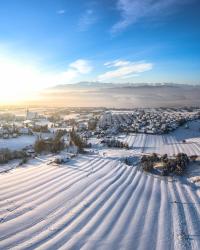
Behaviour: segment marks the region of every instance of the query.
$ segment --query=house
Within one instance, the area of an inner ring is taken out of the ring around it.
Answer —
[[[21,128],[19,128],[19,133],[24,135],[28,135],[30,131],[29,128],[23,127]]]
[[[8,139],[9,138],[9,134],[5,133],[4,135],[3,133],[3,139]]]
[[[88,123],[86,122],[79,122],[77,126],[77,130],[80,131],[88,129]]]

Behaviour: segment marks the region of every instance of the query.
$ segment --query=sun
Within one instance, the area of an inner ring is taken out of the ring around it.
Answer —
[[[44,86],[45,80],[43,76],[39,70],[34,66],[29,64],[24,63],[13,60],[7,59],[3,58],[5,59],[0,59],[0,103],[3,104],[15,103],[20,101],[29,100],[33,98],[38,90],[42,88]]]

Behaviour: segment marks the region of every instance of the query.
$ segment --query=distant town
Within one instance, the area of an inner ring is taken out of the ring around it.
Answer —
[[[65,149],[69,153],[76,154],[94,146],[93,144],[98,145],[129,148],[134,146],[128,144],[125,139],[119,139],[125,136],[135,135],[141,136],[142,134],[151,135],[163,135],[174,131],[181,126],[186,130],[189,129],[190,122],[200,119],[200,109],[192,107],[190,108],[166,108],[142,109],[122,110],[99,108],[77,108],[45,110],[26,109],[14,112],[1,111],[0,116],[0,162],[5,162],[17,158],[23,158],[32,157],[38,154],[50,152],[55,153]],[[200,125],[198,129],[200,135]]]

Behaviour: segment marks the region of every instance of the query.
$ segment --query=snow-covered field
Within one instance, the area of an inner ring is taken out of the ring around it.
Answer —
[[[41,136],[43,138],[52,138],[54,135],[54,133],[45,133],[34,132],[34,134],[32,135],[23,135],[16,137],[18,138],[14,138],[4,139],[0,138],[0,149],[5,148],[7,148],[11,150],[20,150],[26,147],[34,144],[38,136]],[[54,129],[54,132],[59,129],[57,127],[55,130],[53,127],[52,132]]]
[[[139,168],[138,159],[142,154],[154,152],[171,155],[184,152],[190,155],[200,155],[200,121],[190,122],[189,129],[181,127],[172,133],[165,135],[151,135],[141,134],[119,135],[118,139],[128,143],[131,149],[108,148],[99,143],[102,139],[90,138],[88,142],[92,143],[91,154],[77,156],[64,165],[48,164],[57,156],[45,155],[30,160],[21,167],[17,167],[18,161],[13,161],[0,166],[0,250],[13,249],[21,250],[26,249],[53,249],[74,250],[79,249],[92,250],[100,249],[104,250],[127,249],[167,249],[200,249],[200,186],[193,184],[200,175],[199,163],[194,163],[185,177],[162,177],[142,172]],[[35,136],[22,136],[16,139],[0,140],[1,147],[7,147],[14,150],[22,148],[33,143]],[[126,165],[119,160],[128,157],[135,157],[134,166]]]
[[[43,163],[33,159],[25,166],[0,175],[0,249],[84,249],[88,250],[99,249],[185,249],[200,249],[200,201],[197,188],[183,178],[177,179],[158,178],[141,172],[138,168],[125,165],[116,160],[111,160],[107,158],[94,156],[79,156],[66,165],[59,166]]]
[[[24,136],[20,136],[16,138],[5,139],[1,139],[0,137],[0,148],[9,148],[11,150],[19,150],[27,146],[34,144],[34,143],[36,139],[36,137],[35,136],[27,135],[22,135]]]
[[[189,155],[200,155],[200,121],[194,121],[190,123],[190,128],[188,129],[181,127],[169,134],[163,135],[159,135],[137,134],[131,134],[127,136],[120,136],[119,139],[127,143],[128,143],[129,147],[133,149],[138,153],[151,153],[155,152],[159,154],[166,154],[171,155],[183,152]],[[186,140],[185,144],[182,140]]]
[[[133,149],[137,153],[152,153],[154,152],[160,154],[164,154],[166,153],[171,156],[178,153],[185,153],[189,155],[199,155],[200,157],[200,147],[199,138],[195,140],[189,139],[184,143],[182,141],[178,141],[175,136],[167,135],[161,136],[163,135],[156,135],[136,134],[131,134],[133,135],[129,135],[122,140],[127,143],[128,143],[129,147]]]

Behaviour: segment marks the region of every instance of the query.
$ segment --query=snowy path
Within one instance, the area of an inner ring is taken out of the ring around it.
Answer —
[[[125,165],[115,160],[99,157],[85,156],[74,160],[73,164],[58,167],[39,162],[37,166],[17,169],[7,174],[0,174],[0,249],[88,249],[187,249],[200,249],[200,198],[195,188],[185,180],[170,180],[163,178],[155,178],[140,171],[136,168]],[[144,141],[141,136],[140,141]]]

